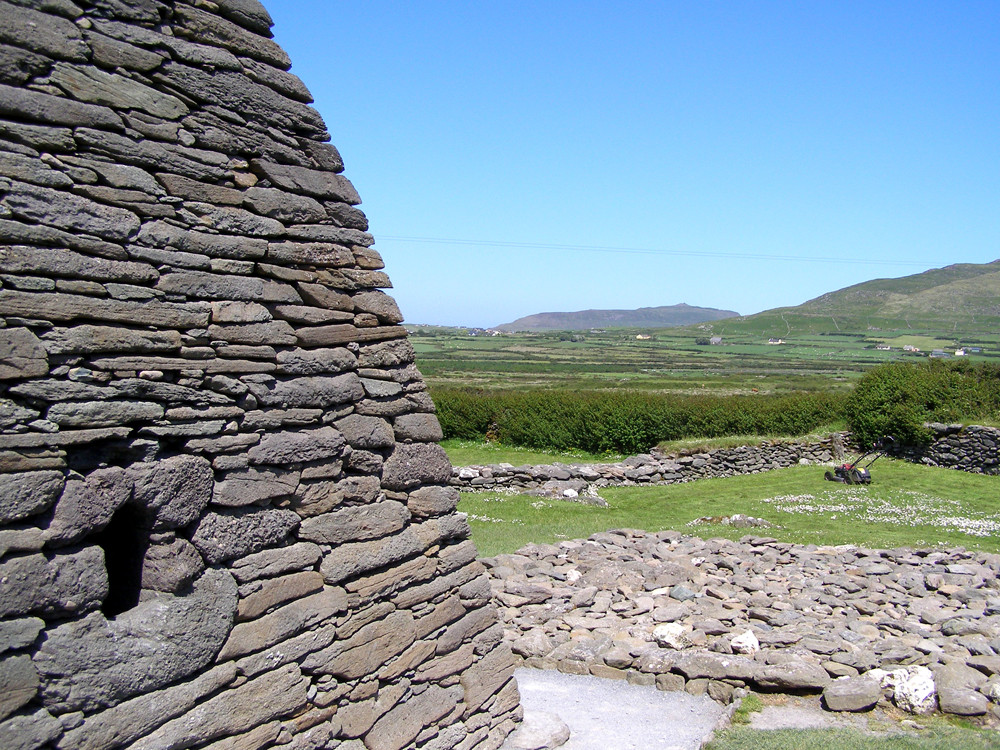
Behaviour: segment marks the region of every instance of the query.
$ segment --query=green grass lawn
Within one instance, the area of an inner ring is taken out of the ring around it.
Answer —
[[[745,727],[735,727],[718,732],[715,739],[705,746],[705,750],[984,750],[1000,748],[1000,735],[994,730],[940,726],[912,732],[895,731],[883,734],[870,734],[860,730],[842,729],[812,730],[756,730]]]
[[[515,551],[529,542],[550,543],[565,539],[583,538],[613,528],[672,529],[704,538],[721,537],[737,539],[749,533],[801,544],[853,544],[875,548],[953,546],[1000,552],[1000,477],[990,477],[884,459],[872,466],[873,484],[866,487],[851,487],[823,480],[824,466],[799,466],[753,475],[701,480],[683,484],[642,487],[608,487],[599,492],[609,502],[607,508],[521,495],[464,493],[458,509],[468,514],[475,541],[483,556]],[[776,525],[770,528],[736,528],[718,523],[689,524],[702,517],[718,518],[738,513],[763,518]]]

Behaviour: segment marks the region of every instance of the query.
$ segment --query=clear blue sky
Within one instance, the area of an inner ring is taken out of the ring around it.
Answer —
[[[312,93],[359,193],[403,312],[409,323],[490,326],[536,312],[687,304],[736,310],[743,315],[797,303],[862,280],[902,276],[957,262],[985,263],[1000,258],[1000,1],[947,2],[588,2],[410,2],[306,0],[264,0],[275,21],[274,33]]]

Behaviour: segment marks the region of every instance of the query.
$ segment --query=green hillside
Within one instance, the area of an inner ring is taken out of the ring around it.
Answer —
[[[882,331],[888,334],[911,330],[947,332],[952,335],[997,332],[1000,328],[1000,259],[987,264],[956,264],[900,278],[871,280],[825,294],[794,307],[775,308],[754,315],[725,320],[711,326],[713,334],[755,334],[778,337],[802,333],[865,333]]]

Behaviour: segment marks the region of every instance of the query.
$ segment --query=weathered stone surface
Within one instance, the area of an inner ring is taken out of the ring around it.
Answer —
[[[80,29],[69,20],[30,8],[4,3],[4,19],[0,25],[0,41],[25,47],[33,51],[58,59],[82,62],[89,58],[89,50],[82,38]]]
[[[301,542],[287,547],[277,548],[249,554],[232,561],[229,568],[239,583],[280,575],[286,572],[310,568],[320,560],[321,552],[319,546],[306,542]]]
[[[298,525],[299,517],[291,511],[274,509],[238,508],[206,512],[198,521],[191,537],[192,542],[208,563],[214,564],[260,551],[268,547],[280,545]]]
[[[336,428],[341,432],[348,443],[353,448],[376,450],[392,447],[395,443],[392,429],[385,420],[375,417],[370,417],[353,414],[335,422]]]
[[[147,464],[133,464],[126,473],[134,486],[133,497],[136,504],[145,510],[154,531],[182,528],[199,518],[212,497],[214,474],[210,464],[205,458],[181,455],[168,458]]]
[[[0,205],[5,205],[16,217],[31,222],[44,223],[64,231],[90,234],[111,241],[124,241],[136,233],[140,225],[139,219],[132,211],[103,205],[88,199],[58,190],[21,183],[13,183],[10,189],[0,201]]]
[[[324,583],[322,575],[315,571],[301,571],[265,581],[260,589],[240,601],[237,612],[237,621],[244,621],[256,618],[276,606],[293,600],[302,598],[322,590]]]
[[[292,505],[298,514],[304,517],[317,516],[328,512],[344,503],[373,503],[380,494],[381,486],[377,476],[350,476],[336,482],[325,481],[314,484],[304,484],[300,489],[299,495]]]
[[[43,679],[43,704],[50,710],[92,710],[117,704],[126,698],[167,685],[206,666],[216,654],[229,633],[237,603],[236,585],[231,575],[223,571],[209,570],[194,585],[192,592],[185,596],[163,595],[141,603],[110,621],[98,612],[50,629],[33,660]]]
[[[136,750],[173,750],[240,733],[279,717],[290,714],[305,706],[309,682],[301,673],[297,665],[287,665],[256,678],[236,688],[222,692],[163,725],[130,746]]]
[[[43,335],[45,350],[51,354],[87,353],[108,352],[167,352],[180,350],[181,344],[181,335],[174,331],[154,331],[129,329],[106,326],[80,325],[69,328],[58,328]]]
[[[832,711],[865,711],[874,707],[883,694],[878,681],[868,677],[859,676],[838,679],[831,682],[825,687],[822,694],[823,702],[826,708]]]
[[[343,544],[335,548],[323,558],[319,569],[328,584],[335,584],[363,573],[390,565],[418,554],[425,549],[425,545],[417,535],[408,528],[397,534],[381,539]]]
[[[397,444],[385,465],[383,471],[383,485],[390,490],[408,490],[422,484],[445,484],[451,476],[451,464],[443,449],[438,444],[420,443],[412,444]]]
[[[151,544],[144,554],[141,575],[141,585],[143,589],[168,593],[180,593],[202,574],[205,568],[204,560],[191,543],[182,538],[176,538],[168,543]]]
[[[207,325],[209,317],[208,309],[198,304],[176,303],[152,301],[140,302],[102,299],[73,294],[51,293],[30,293],[4,289],[0,294],[0,313],[19,317],[40,318],[56,321],[69,321],[79,319],[92,319],[118,323],[151,325],[159,327],[195,328]]]
[[[352,298],[357,311],[369,313],[376,315],[381,323],[388,324],[398,324],[404,320],[395,301],[388,295],[380,291],[374,290],[356,293]]]
[[[0,523],[8,523],[22,520],[45,511],[54,504],[62,492],[65,482],[63,472],[53,471],[34,471],[9,474],[0,474]]]
[[[340,375],[328,376],[310,376],[300,377],[290,380],[277,380],[267,385],[261,384],[251,384],[251,391],[261,405],[285,408],[298,408],[307,407],[326,408],[359,400],[364,394],[359,377],[353,372],[348,372]]]
[[[306,168],[279,164],[263,160],[255,160],[252,164],[253,169],[278,187],[293,192],[297,192],[321,199],[331,199],[353,205],[360,204],[360,198],[351,183],[340,175]]]
[[[66,481],[61,495],[55,506],[50,520],[45,530],[45,537],[48,543],[54,545],[66,545],[80,540],[86,536],[105,527],[117,510],[129,500],[133,488],[123,469],[116,467],[95,470],[83,480],[74,478]]]
[[[403,529],[409,521],[410,514],[405,505],[391,499],[367,505],[348,507],[303,520],[300,526],[299,535],[301,539],[322,544],[340,544],[382,538]]]
[[[413,413],[397,416],[393,421],[393,428],[396,438],[401,441],[428,442],[438,442],[443,439],[443,431],[437,418],[434,414],[424,413]]]
[[[119,108],[139,109],[153,116],[168,119],[176,119],[186,114],[190,110],[181,100],[163,91],[145,85],[127,77],[110,73],[91,67],[84,67],[61,63],[55,65],[50,75],[51,82],[79,101]]]
[[[400,750],[410,744],[420,733],[423,728],[432,725],[449,713],[462,697],[462,689],[460,685],[447,688],[432,686],[418,695],[398,704],[376,722],[365,738],[366,746],[371,750]]]
[[[254,504],[262,504],[274,499],[294,494],[298,485],[300,472],[270,471],[259,471],[251,468],[241,471],[233,471],[226,474],[224,479],[215,484],[212,502],[215,506],[238,507]]]
[[[104,402],[68,402],[53,404],[46,413],[46,418],[62,427],[107,427],[130,423],[155,421],[163,417],[164,407],[160,404],[152,402],[117,401],[108,401]]]
[[[248,456],[252,464],[265,465],[281,465],[292,463],[313,461],[340,456],[345,445],[344,437],[339,431],[329,426],[312,430],[290,431],[269,434],[264,436],[259,443],[248,451]]]
[[[223,661],[267,648],[328,620],[347,608],[347,599],[344,590],[337,588],[328,588],[320,592],[281,607],[267,615],[255,620],[238,624],[234,627],[217,660]]]
[[[364,626],[348,638],[337,642],[327,649],[312,655],[303,662],[303,668],[323,674],[331,674],[341,679],[350,680],[374,673],[384,663],[410,646],[415,640],[412,614],[407,611],[396,611],[377,621]]]
[[[40,618],[32,617],[0,621],[0,653],[10,650],[16,650],[26,648],[35,641],[45,624]]]
[[[331,373],[340,373],[355,369],[357,365],[357,358],[347,348],[334,348],[332,349],[315,349],[311,350],[295,349],[280,352],[277,356],[277,361],[279,365],[279,372],[290,375],[313,375]],[[351,393],[360,393],[357,388],[352,388]]]
[[[45,348],[37,337],[28,328],[11,328],[0,330],[0,380],[44,377],[49,372],[48,356]]]
[[[127,745],[152,731],[167,721],[191,709],[200,701],[233,681],[237,675],[235,664],[227,663],[216,667],[189,681],[133,698],[105,711],[87,717],[81,725],[67,732],[57,745],[62,750],[105,750]]]
[[[431,487],[420,488],[410,493],[407,500],[407,506],[413,515],[420,517],[425,517],[444,514],[454,511],[460,498],[458,490],[451,487]]]
[[[0,723],[0,745],[7,750],[35,750],[58,738],[62,731],[62,726],[59,720],[42,708],[31,714],[23,713],[11,717]]]
[[[253,187],[243,192],[243,199],[247,205],[255,211],[265,216],[287,223],[302,223],[325,220],[326,216],[326,211],[321,203],[312,198],[281,190],[257,187]]]
[[[39,679],[37,671],[27,655],[0,656],[0,721],[4,720],[13,712],[18,710],[34,698],[39,688]]]

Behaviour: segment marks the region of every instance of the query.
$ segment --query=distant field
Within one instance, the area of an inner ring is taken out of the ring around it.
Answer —
[[[752,533],[800,544],[852,544],[883,548],[902,546],[930,547],[944,545],[1000,552],[1000,510],[994,500],[1000,488],[1000,478],[883,459],[872,468],[873,485],[855,488],[823,480],[823,466],[799,466],[753,475],[705,479],[687,483],[648,487],[616,487],[599,490],[610,506],[605,508],[521,495],[464,493],[458,509],[468,513],[474,540],[483,555],[512,552],[530,542],[548,543],[584,537],[613,528],[672,529],[704,538],[718,537],[737,538]],[[738,513],[763,518],[776,525],[772,528],[739,529],[716,522],[689,525],[700,517],[718,518]]]
[[[903,329],[870,330],[864,334],[836,332],[833,318],[824,318],[826,329],[781,331],[782,344],[768,344],[767,325],[734,318],[694,327],[670,329],[609,329],[605,331],[522,333],[497,336],[473,335],[466,329],[419,326],[411,328],[418,365],[431,387],[465,387],[489,390],[547,388],[656,391],[683,394],[779,394],[794,391],[848,391],[865,370],[882,362],[903,359],[914,361],[934,348],[954,351],[960,345],[979,345],[985,350],[977,359],[1000,356],[1000,334],[963,333],[949,339],[944,332]],[[904,344],[919,346],[924,354],[914,354],[902,351]],[[717,336],[722,339],[721,344],[698,343]],[[877,344],[889,344],[889,351],[876,350]]]

